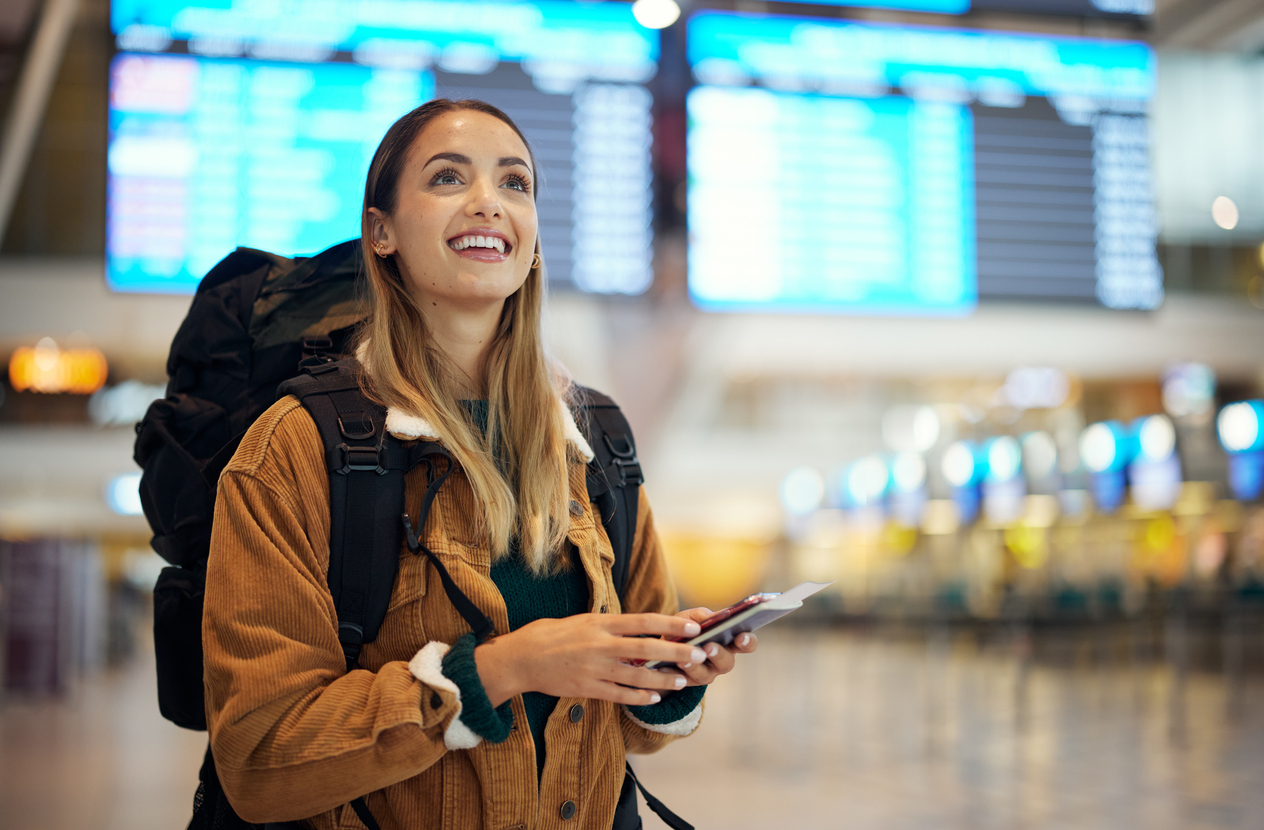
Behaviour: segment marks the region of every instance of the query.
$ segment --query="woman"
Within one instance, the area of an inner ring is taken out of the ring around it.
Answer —
[[[705,652],[658,637],[691,637],[707,609],[679,613],[643,493],[622,603],[611,585],[612,550],[585,491],[585,464],[593,456],[566,403],[570,382],[544,358],[539,325],[543,292],[532,156],[522,133],[504,113],[482,102],[439,100],[408,113],[387,132],[369,168],[361,236],[374,306],[358,352],[366,393],[388,407],[387,429],[400,439],[439,440],[456,460],[421,533],[464,592],[495,624],[497,636],[478,645],[421,556],[402,555],[389,610],[375,642],[365,645],[356,670],[346,671],[326,576],[330,519],[325,464],[314,423],[294,398],[283,398],[254,424],[220,481],[207,583],[204,634],[208,722],[217,771],[229,800],[244,819],[255,822],[307,819],[314,828],[360,827],[348,803],[362,794],[381,827],[528,828],[544,823],[609,830],[624,780],[624,752],[651,752],[697,727],[704,686],[733,667],[735,651],[754,651],[755,637]],[[427,480],[421,467],[406,478],[406,507],[416,516]],[[638,659],[674,662],[680,671],[653,671],[629,665]]]

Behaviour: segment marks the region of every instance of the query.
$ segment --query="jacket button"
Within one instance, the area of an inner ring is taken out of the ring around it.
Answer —
[[[577,809],[575,803],[572,801],[568,800],[561,806],[560,815],[563,820],[569,820],[574,817]]]
[[[442,699],[440,695],[436,692],[432,692],[432,695],[430,699],[430,704],[432,709],[439,709],[442,705]]]
[[[577,723],[583,719],[584,711],[582,704],[574,704],[570,710],[570,719],[573,723]]]
[[[581,516],[584,511],[582,505],[576,500],[571,500],[569,504],[569,511],[572,516],[577,517]]]

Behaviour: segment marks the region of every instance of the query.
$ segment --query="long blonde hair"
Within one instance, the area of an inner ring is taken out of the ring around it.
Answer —
[[[368,171],[362,217],[362,246],[365,269],[372,294],[372,312],[361,333],[365,393],[382,403],[429,420],[467,477],[481,510],[494,559],[506,555],[515,539],[526,564],[538,575],[564,568],[565,558],[559,555],[569,527],[569,482],[563,417],[558,401],[568,396],[570,380],[546,359],[541,333],[541,312],[545,288],[541,268],[532,268],[521,288],[506,300],[486,361],[486,389],[490,413],[485,434],[476,428],[459,402],[462,391],[459,370],[435,343],[423,313],[405,285],[395,258],[373,256],[371,207],[390,217],[397,206],[398,186],[413,141],[436,115],[457,110],[475,110],[498,118],[514,130],[532,153],[523,133],[504,112],[482,101],[435,99],[404,115],[385,133]]]

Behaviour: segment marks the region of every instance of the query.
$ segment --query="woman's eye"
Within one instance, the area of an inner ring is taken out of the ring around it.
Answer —
[[[458,184],[459,180],[455,172],[449,171],[440,171],[432,180],[432,184],[441,185],[449,185]]]
[[[526,180],[518,177],[513,177],[506,181],[504,186],[509,188],[518,190],[522,192],[529,192],[529,185]]]

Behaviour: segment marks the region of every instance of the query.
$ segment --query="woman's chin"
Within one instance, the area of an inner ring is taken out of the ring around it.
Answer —
[[[518,290],[525,282],[525,275],[518,275],[507,266],[503,268],[481,268],[463,269],[455,282],[456,289],[453,293],[474,301],[480,300],[493,301],[506,299]]]
[[[474,282],[463,279],[451,290],[440,293],[429,291],[416,292],[415,295],[424,309],[443,308],[454,311],[476,312],[497,309],[522,286],[520,282],[478,280]]]

